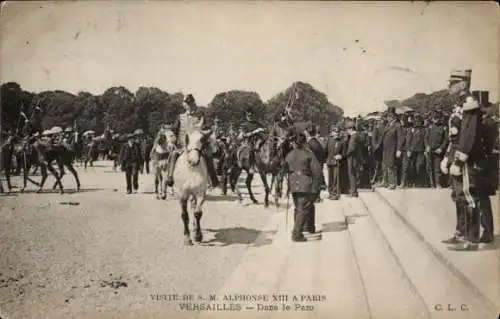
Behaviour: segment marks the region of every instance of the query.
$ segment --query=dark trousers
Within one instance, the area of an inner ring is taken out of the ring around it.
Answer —
[[[424,152],[413,152],[411,156],[412,167],[414,168],[415,175],[415,179],[414,181],[416,185],[421,187],[427,184],[426,180],[428,180],[427,172],[426,167],[426,161]]]
[[[202,151],[202,155],[204,158],[206,163],[207,169],[211,182],[212,187],[217,187],[219,184],[217,173],[215,168],[213,156],[207,152],[206,151]]]
[[[401,164],[401,186],[404,187],[408,187],[411,182],[411,165],[410,156],[409,158],[406,151],[403,151],[401,157],[402,157]]]
[[[358,193],[357,189],[358,185],[358,172],[359,164],[357,159],[352,158],[348,158],[347,160],[348,166],[349,186],[349,194],[352,195],[357,195]]]
[[[313,204],[311,206],[311,211],[306,215],[303,228],[302,227],[302,231],[313,233],[316,231],[315,222],[315,206],[314,204],[321,194],[317,193],[315,194],[311,194],[311,199]]]
[[[309,193],[292,193],[295,209],[295,220],[293,229],[292,234],[292,238],[297,239],[303,237],[302,232],[304,228],[306,222],[310,217],[309,215],[313,212],[314,202],[314,196]]]
[[[328,174],[328,190],[330,195],[340,195],[340,167],[337,165],[329,165],[327,166]]]
[[[473,207],[475,208],[467,207],[466,207],[465,230],[465,236],[467,240],[474,243],[478,243],[479,241],[480,227],[480,211],[479,207]]]
[[[494,225],[492,211],[491,201],[489,196],[482,196],[479,201],[481,217],[480,218],[481,225],[483,229],[482,237],[488,239],[493,239],[494,235]]]
[[[433,177],[432,181],[433,180],[435,184],[434,186],[445,186],[442,184],[444,184],[442,180],[442,173],[440,168],[440,164],[443,159],[443,155],[434,153],[434,149],[429,155],[429,160],[430,158],[431,163],[430,167],[432,168]]]
[[[138,181],[139,165],[136,163],[127,163],[125,166],[126,186],[128,192],[132,192],[132,186],[134,190],[138,190],[139,186]]]
[[[455,202],[456,214],[456,227],[455,231],[457,236],[465,236],[466,232],[465,223],[466,225],[466,218],[467,208],[464,204],[459,202]]]
[[[385,163],[384,168],[384,172],[383,181],[384,181],[389,185],[387,186],[395,187],[397,182],[396,167],[395,165],[386,165]]]

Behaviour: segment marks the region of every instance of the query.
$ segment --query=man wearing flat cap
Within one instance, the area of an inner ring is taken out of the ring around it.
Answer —
[[[138,176],[141,164],[142,164],[142,155],[141,150],[139,146],[134,140],[136,136],[132,133],[127,135],[127,143],[124,144],[120,152],[120,164],[122,169],[125,173],[127,194],[132,194],[132,188],[136,193],[139,187]]]
[[[306,141],[306,137],[304,133],[298,132],[294,140],[294,149],[286,156],[285,163],[285,170],[289,175],[290,189],[293,198],[295,209],[295,220],[292,235],[292,241],[299,242],[307,241],[302,232],[310,214],[314,214],[314,204],[316,197],[320,190],[322,180],[321,167],[314,154],[305,147]]]

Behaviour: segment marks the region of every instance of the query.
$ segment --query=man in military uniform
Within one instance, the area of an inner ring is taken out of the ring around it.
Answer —
[[[255,119],[252,110],[249,108],[245,111],[246,121],[242,127],[242,136],[239,137],[246,140],[250,149],[250,159],[249,157],[250,165],[250,173],[254,173],[257,171],[256,169],[255,152],[259,150],[265,140],[265,131],[264,126]]]
[[[130,134],[127,136],[128,140],[127,143],[124,144],[120,152],[120,160],[122,171],[126,172],[125,173],[126,179],[126,184],[127,194],[132,194],[132,189],[137,193],[139,186],[138,178],[140,167],[142,163],[142,157],[141,150],[139,144],[135,142],[136,134]]]
[[[449,140],[448,148],[440,165],[441,170],[443,174],[449,174],[451,163],[455,161],[455,154],[459,146],[460,140],[460,131],[462,130],[463,112],[462,105],[469,91],[471,76],[471,70],[458,70],[452,72],[449,84],[449,92],[455,100],[455,106],[448,122],[449,128],[448,132]],[[468,211],[468,205],[463,196],[463,183],[459,168],[457,173],[457,165],[455,165],[454,174],[450,174],[450,179],[452,191],[451,195],[452,199],[455,203],[456,213],[456,223],[455,232],[452,237],[443,241],[443,243],[450,244],[460,244],[464,239],[467,234],[468,230],[466,226]]]
[[[195,100],[192,94],[187,94],[182,104],[187,112],[180,114],[174,125],[174,131],[177,136],[177,141],[179,142],[181,150],[184,150],[187,146],[185,137],[197,128],[204,130],[210,130],[211,126],[207,123],[201,114],[197,113]],[[209,145],[206,143],[201,151],[201,155],[205,160],[212,187],[216,187],[220,185],[216,173],[213,159]],[[172,152],[169,157],[168,161],[167,176],[167,185],[172,186],[174,182],[173,179],[173,174],[176,161],[180,154],[179,152]]]
[[[345,154],[347,161],[349,180],[349,195],[352,197],[358,197],[358,189],[359,175],[359,169],[361,165],[362,157],[362,142],[358,133],[354,122],[351,121],[347,123],[347,130],[349,137]]]
[[[316,197],[320,190],[321,182],[321,167],[315,156],[312,152],[305,148],[306,141],[306,137],[304,133],[299,132],[294,140],[295,148],[286,156],[285,163],[285,170],[289,173],[290,189],[293,198],[295,209],[295,220],[292,235],[292,240],[298,242],[307,241],[302,232],[310,214],[314,214],[314,204]]]
[[[443,122],[443,117],[441,113],[436,112],[432,118],[432,122],[428,128],[426,134],[426,152],[428,152],[428,158],[430,161],[430,172],[432,175],[431,179],[435,184],[430,186],[441,188],[443,183],[440,168],[440,164],[443,158],[448,145],[448,133],[446,127]]]
[[[328,139],[325,152],[326,154],[326,161],[328,173],[328,185],[329,199],[334,200],[338,200],[341,194],[340,187],[340,161],[344,153],[345,143],[341,139],[340,132],[340,128],[336,125],[331,128],[332,132]]]

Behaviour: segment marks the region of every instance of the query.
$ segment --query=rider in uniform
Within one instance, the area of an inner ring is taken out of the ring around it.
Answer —
[[[192,94],[187,94],[183,102],[186,112],[179,115],[179,117],[174,126],[174,131],[177,135],[177,139],[183,151],[187,146],[185,137],[189,134],[196,128],[206,129],[207,125],[203,117],[197,113],[195,100]],[[200,152],[202,156],[205,160],[212,187],[217,187],[219,183],[215,169],[212,155],[207,143]],[[168,159],[167,181],[167,185],[172,186],[174,182],[173,179],[173,174],[176,161],[180,154],[179,152],[172,152]],[[208,129],[210,129],[209,125]]]
[[[252,110],[249,108],[245,111],[246,121],[242,128],[242,134],[241,138],[247,141],[247,143],[250,149],[250,173],[255,173],[256,171],[255,164],[256,166],[255,152],[259,150],[265,140],[265,130],[262,124],[255,120]]]

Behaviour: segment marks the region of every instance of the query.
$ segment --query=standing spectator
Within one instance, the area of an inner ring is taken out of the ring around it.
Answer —
[[[382,138],[382,150],[383,148],[382,161],[383,167],[386,178],[386,182],[389,189],[395,189],[396,185],[396,177],[397,179],[396,170],[396,158],[400,153],[397,154],[398,139],[402,138],[401,127],[399,122],[396,116],[394,108],[390,108],[388,112],[388,123],[385,129],[384,134]]]
[[[408,153],[411,162],[414,169],[415,175],[415,185],[421,187],[426,185],[426,179],[427,175],[426,168],[426,159],[424,154],[426,150],[425,145],[425,137],[426,131],[424,127],[424,122],[420,115],[416,115],[414,121],[414,125],[412,137],[411,142],[409,146]]]
[[[131,133],[128,137],[128,141],[123,146],[120,153],[120,160],[122,171],[125,171],[126,181],[127,194],[132,194],[132,187],[136,193],[139,187],[138,179],[138,175],[142,160],[141,150],[138,144],[134,141],[135,135]]]
[[[349,195],[353,197],[358,197],[358,193],[357,189],[358,185],[358,178],[359,168],[361,167],[362,155],[362,142],[358,133],[354,122],[348,122],[347,127],[349,138],[347,146],[346,155],[348,167],[349,183]]]
[[[440,170],[440,164],[443,158],[448,145],[448,133],[441,114],[437,113],[433,116],[431,125],[427,128],[426,139],[426,150],[428,153],[429,164],[430,168],[430,172],[432,175],[431,179],[435,184],[430,186],[441,188],[442,184],[443,184],[441,171]]]

